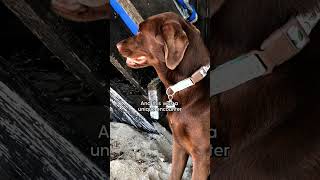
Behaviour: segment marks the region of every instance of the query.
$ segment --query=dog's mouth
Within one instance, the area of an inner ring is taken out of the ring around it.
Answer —
[[[136,68],[140,67],[144,67],[147,66],[147,57],[145,56],[140,56],[136,57],[126,57],[126,64],[130,67]]]

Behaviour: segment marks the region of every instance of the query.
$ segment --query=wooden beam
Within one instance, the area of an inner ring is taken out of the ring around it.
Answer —
[[[86,46],[87,44],[83,42],[74,34],[63,20],[51,12],[50,7],[50,0],[1,0],[21,21],[24,25],[30,29],[30,31],[38,37],[50,51],[61,59],[67,68],[77,77],[82,80],[92,88],[96,94],[100,97],[102,101],[106,102],[107,98],[107,85],[105,81],[97,75],[97,63],[94,61],[101,61],[101,57],[98,56],[91,50],[95,48]]]
[[[145,119],[140,113],[124,100],[114,89],[110,88],[110,109],[111,119],[115,120],[116,121],[126,123],[131,125],[139,129],[142,129],[149,132],[156,133],[156,129],[152,126],[150,122]]]
[[[179,14],[179,12],[174,3],[173,0],[165,0],[167,1],[161,0],[151,0],[153,1],[147,0],[129,0],[133,5],[142,18],[145,19],[153,15],[154,15],[165,12],[174,12],[178,14]]]
[[[116,121],[124,123],[129,124],[139,129],[154,133],[157,133],[163,137],[162,139],[155,139],[157,140],[159,144],[166,144],[166,146],[162,146],[162,150],[169,154],[171,154],[172,139],[172,135],[160,124],[157,122],[153,122],[151,123],[144,118],[141,114],[125,101],[116,91],[111,88],[110,91],[110,110],[112,119]]]
[[[148,85],[148,97],[151,109],[150,112],[150,117],[153,119],[159,120],[160,116],[160,112],[157,110],[159,107],[159,103],[161,99],[161,88],[162,83],[159,78],[155,78],[155,79],[151,81]]]
[[[168,127],[168,122],[165,115],[167,114],[164,112],[154,111],[150,111],[150,114],[151,118],[156,119],[153,125],[155,128],[160,133],[172,144],[172,135],[163,127],[166,126]],[[161,93],[164,86],[159,78],[154,78],[148,85],[148,94],[149,102],[152,103],[152,102],[158,104],[159,102],[164,103],[160,101],[163,99]],[[159,107],[154,107],[157,108]]]
[[[2,82],[0,82],[0,128],[1,132],[0,137],[0,172],[6,172],[6,176],[11,177],[22,177],[26,179],[33,179],[36,177],[46,177],[46,179],[107,179],[107,175],[86,157],[81,152],[49,126],[40,115],[23,100],[23,99],[10,89]]]
[[[131,71],[126,67],[119,62],[115,57],[111,56],[110,57],[110,61],[114,67],[116,67],[119,72],[136,88],[143,94],[141,95],[147,96],[147,91],[142,87],[141,86],[137,79],[133,76]]]
[[[121,4],[121,6],[125,9],[127,13],[133,20],[136,24],[140,24],[143,20],[143,19],[140,14],[134,6],[130,0],[118,0],[119,4]]]

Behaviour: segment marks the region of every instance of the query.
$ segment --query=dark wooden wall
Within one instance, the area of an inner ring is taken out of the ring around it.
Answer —
[[[49,1],[4,1],[0,5],[0,18],[2,22],[0,38],[1,38],[0,59],[0,78],[2,94],[1,98],[0,127],[1,131],[0,136],[0,179],[87,179],[107,179],[109,171],[109,162],[108,149],[109,139],[105,137],[98,138],[102,126],[109,127],[108,88],[108,38],[109,30],[108,21],[103,21],[88,23],[75,23],[67,21],[53,14],[49,8]],[[98,147],[105,152],[104,156],[92,156],[91,147],[96,151]]]

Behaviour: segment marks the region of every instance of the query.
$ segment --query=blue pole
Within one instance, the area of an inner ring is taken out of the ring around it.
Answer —
[[[118,0],[110,0],[109,2],[112,7],[117,13],[121,18],[126,25],[135,36],[138,32],[138,26],[128,14],[125,9],[120,5],[122,4],[119,4]]]

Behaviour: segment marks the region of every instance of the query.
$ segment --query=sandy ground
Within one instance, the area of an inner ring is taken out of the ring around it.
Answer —
[[[167,180],[169,176],[171,167],[171,148],[170,141],[163,136],[141,132],[125,124],[113,122],[111,122],[110,127],[110,137],[111,159],[110,168],[111,172],[110,179],[115,180]],[[189,158],[188,166],[185,171],[183,180],[191,179],[191,162]]]

